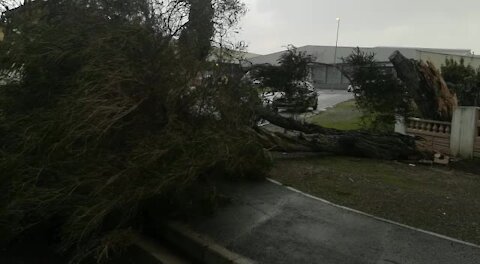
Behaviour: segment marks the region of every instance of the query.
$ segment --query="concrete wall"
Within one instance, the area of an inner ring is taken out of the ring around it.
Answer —
[[[321,84],[325,84],[327,79],[327,66],[325,65],[316,65],[311,68],[311,75],[312,81],[314,85]]]
[[[450,149],[451,127],[451,123],[447,122],[442,122],[430,120],[426,120],[415,118],[411,118],[406,121],[406,126],[402,127],[401,124],[397,124],[395,130],[397,133],[401,133],[402,128],[405,129],[407,134],[418,137],[418,140],[416,140],[416,144],[418,149],[423,151],[427,151],[449,155],[451,153]]]
[[[417,147],[421,150],[436,152],[462,158],[469,159],[476,157],[480,159],[480,108],[476,107],[460,107],[455,110],[452,122],[443,122],[414,118],[410,118],[405,121],[399,118],[395,128],[395,132],[419,137],[421,139],[416,141]]]
[[[428,151],[432,151],[436,153],[440,153],[446,155],[451,155],[450,144],[451,146],[451,141],[449,136],[447,135],[435,134],[426,134],[418,133],[414,135],[421,137],[422,139],[423,140],[418,140],[416,141],[417,147],[419,150]]]
[[[317,64],[312,66],[311,67],[311,81],[316,89],[328,89],[343,90],[347,88],[349,84],[348,79],[342,74],[340,70],[333,65],[321,64]],[[340,64],[339,67],[343,67]]]

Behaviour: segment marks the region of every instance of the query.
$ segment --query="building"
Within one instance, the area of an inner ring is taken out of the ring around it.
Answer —
[[[337,56],[335,63],[335,46],[306,46],[297,48],[299,52],[304,52],[308,55],[312,55],[315,59],[314,63],[311,66],[311,71],[310,78],[312,82],[317,89],[345,89],[349,86],[349,81],[341,72],[349,66],[342,63],[342,59],[350,55],[355,47],[338,47],[336,52]],[[473,54],[471,50],[463,49],[441,49],[419,48],[381,47],[374,47],[372,48],[360,48],[362,51],[375,54],[375,58],[377,62],[385,67],[393,67],[389,60],[390,55],[392,55],[394,51],[399,50],[402,54],[408,58],[417,60],[430,61],[439,69],[447,58],[459,61],[463,58],[466,64],[476,68],[480,68],[480,57]],[[252,58],[249,61],[254,65],[265,64],[278,65],[278,60],[285,51],[273,53]]]

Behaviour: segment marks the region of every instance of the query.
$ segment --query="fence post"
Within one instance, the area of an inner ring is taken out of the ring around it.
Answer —
[[[453,116],[452,125],[451,138],[450,142],[451,154],[459,157],[469,159],[473,158],[474,154],[474,146],[476,134],[477,124],[477,107],[458,107],[455,111]]]

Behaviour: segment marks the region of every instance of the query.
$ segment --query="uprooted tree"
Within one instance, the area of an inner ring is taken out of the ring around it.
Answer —
[[[275,133],[262,129],[257,129],[262,142],[268,149],[273,150],[291,152],[301,151],[316,152],[326,152],[344,155],[349,155],[375,158],[396,159],[407,158],[416,154],[413,140],[409,137],[387,133],[379,133],[375,134],[357,131],[342,131],[331,129],[327,129],[311,124],[302,124],[296,121],[281,116],[261,107],[256,107],[256,114],[260,117],[279,127],[286,129],[290,133]],[[286,93],[287,98],[293,97],[297,100],[309,100],[308,96],[303,95],[298,91],[303,89],[297,84],[306,79],[309,72],[308,65],[315,59],[304,52],[299,52],[294,46],[290,46],[285,53],[281,55],[277,65],[261,65],[253,68],[254,77],[261,79],[264,85]],[[316,105],[317,97],[315,93],[314,98]],[[377,81],[380,86],[385,84]],[[380,75],[368,77],[380,77]]]
[[[411,97],[422,117],[427,119],[443,121],[450,121],[452,117],[453,112],[458,105],[457,97],[454,93],[450,91],[439,70],[430,62],[417,61],[412,59],[408,59],[397,50],[390,56],[390,60],[394,66],[398,76],[405,86],[407,94]]]
[[[397,77],[392,72],[388,72],[374,61],[374,55],[364,53],[357,49],[355,54],[346,59],[350,65],[350,71],[344,72],[356,88],[355,92],[357,97],[361,97],[360,104],[370,111],[383,112],[395,120],[395,115],[406,115],[409,111],[412,103],[422,117],[435,120],[450,120],[457,103],[456,96],[448,88],[438,70],[429,62],[421,62],[407,59],[398,51],[393,54],[390,59],[396,71]],[[261,117],[280,127],[293,131],[286,134],[262,132],[262,139],[265,145],[270,145],[272,149],[284,151],[322,151],[340,154],[377,158],[397,159],[417,155],[413,138],[389,133],[369,133],[357,131],[341,131],[324,128],[309,124],[302,124],[265,111],[257,111]]]

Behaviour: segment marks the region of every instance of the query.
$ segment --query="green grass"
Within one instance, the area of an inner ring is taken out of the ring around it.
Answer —
[[[324,127],[337,129],[342,130],[354,130],[361,129],[362,125],[361,121],[362,113],[358,110],[354,99],[346,102],[341,103],[332,108],[328,109],[325,111],[306,120],[311,123],[319,125]]]
[[[372,214],[381,217],[470,242],[480,244],[480,175],[442,167],[418,166],[413,167],[408,164],[386,161],[345,157],[312,157],[308,158],[299,158],[277,161],[271,173],[271,177],[285,184],[336,203]]]

